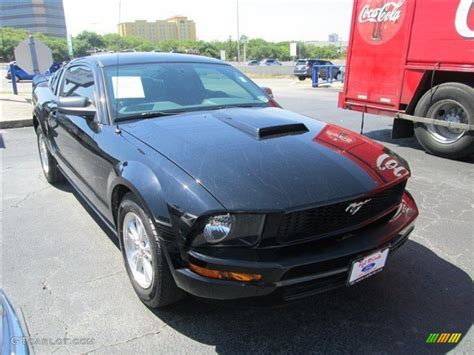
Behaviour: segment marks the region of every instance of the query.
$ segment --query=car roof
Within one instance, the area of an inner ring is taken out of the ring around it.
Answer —
[[[155,63],[179,62],[180,63],[208,63],[229,65],[226,63],[216,59],[202,56],[185,54],[167,53],[145,52],[131,52],[127,53],[114,53],[100,54],[92,56],[77,58],[72,62],[83,62],[85,61],[94,64],[98,64],[102,66],[115,66],[118,61],[120,65],[134,64]]]

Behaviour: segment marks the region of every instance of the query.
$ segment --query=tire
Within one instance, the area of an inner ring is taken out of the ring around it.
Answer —
[[[414,116],[433,118],[465,123],[474,124],[474,88],[464,84],[458,83],[443,83],[424,94],[416,106]],[[426,151],[439,156],[451,159],[460,159],[474,154],[474,132],[450,129],[444,127],[419,123],[414,123],[414,129],[416,138]]]
[[[118,212],[118,233],[120,240],[121,250],[126,270],[133,287],[140,300],[147,306],[151,308],[158,308],[173,304],[183,297],[184,292],[177,287],[170,270],[166,257],[163,252],[157,231],[152,220],[145,211],[138,199],[131,193],[127,193],[122,200]],[[143,235],[136,243],[133,237],[133,228],[128,228],[129,222],[139,232],[134,235]]]
[[[20,78],[17,74],[15,77],[15,80],[18,84],[20,82]]]
[[[55,184],[65,180],[59,168],[55,159],[49,151],[47,144],[46,138],[43,133],[40,125],[36,129],[37,137],[37,143],[38,149],[42,170],[47,181],[51,184]]]
[[[342,74],[341,72],[337,72],[336,76],[335,77],[336,81],[342,81]]]
[[[302,76],[298,76],[298,79],[301,81],[305,81],[306,77]]]

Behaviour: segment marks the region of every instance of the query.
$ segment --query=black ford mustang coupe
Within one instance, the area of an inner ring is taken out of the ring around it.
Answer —
[[[350,286],[382,270],[389,256],[407,240],[418,212],[415,202],[405,188],[410,172],[406,161],[381,145],[353,132],[281,109],[267,89],[261,89],[235,68],[217,60],[190,55],[129,53],[100,55],[74,60],[48,80],[34,86],[34,120],[42,169],[47,180],[54,184],[65,177],[118,237],[127,272],[138,296],[148,307],[160,307],[177,301],[186,292],[200,297],[225,300],[270,295],[289,301],[344,285]]]

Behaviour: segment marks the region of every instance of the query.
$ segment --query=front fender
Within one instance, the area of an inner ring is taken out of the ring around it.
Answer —
[[[131,190],[142,203],[148,214],[153,218],[156,223],[171,227],[171,220],[170,209],[175,210],[179,210],[192,215],[199,216],[215,210],[226,210],[223,206],[208,192],[201,185],[182,170],[165,158],[159,160],[156,165],[150,166],[138,161],[127,161],[116,164],[114,172],[110,174],[107,186],[109,186],[108,195],[108,201],[112,201],[112,195],[117,186],[122,185]]]
[[[109,176],[108,183],[109,189],[107,195],[108,201],[112,201],[115,189],[119,186],[124,186],[130,190],[142,203],[144,207],[150,215],[159,220],[161,216],[165,216],[165,205],[163,200],[160,196],[161,192],[161,187],[158,180],[152,170],[142,163],[138,162],[129,162],[128,161],[118,163],[114,168],[115,175],[112,171]],[[163,201],[161,204],[159,200]]]

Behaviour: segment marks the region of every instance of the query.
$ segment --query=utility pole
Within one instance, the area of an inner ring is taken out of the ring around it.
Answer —
[[[237,13],[237,61],[240,62],[240,31],[239,14],[239,4],[238,0],[237,1],[237,9],[236,7]]]

